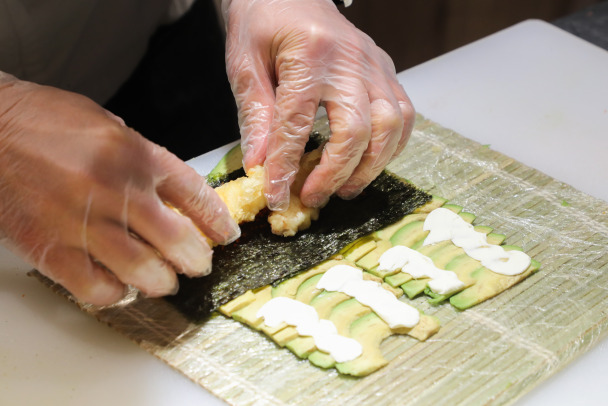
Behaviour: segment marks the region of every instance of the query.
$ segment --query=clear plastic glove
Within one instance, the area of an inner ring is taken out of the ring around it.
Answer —
[[[199,229],[216,242],[225,244],[239,236],[239,228],[230,217],[224,204],[204,180],[178,158],[126,127],[121,120],[87,98],[73,93],[20,81],[0,73],[0,240],[44,274],[65,287],[80,300],[94,304],[110,304],[124,296],[126,284],[135,286],[146,295],[153,297],[174,293],[178,287],[176,271],[191,276],[201,276],[210,272],[212,251]],[[183,216],[167,206],[165,202],[180,210]]]
[[[396,79],[395,68],[389,56],[375,45],[373,41],[344,18],[330,0],[223,0],[223,10],[227,26],[227,70],[238,105],[245,168],[265,162],[267,174],[265,193],[271,209],[282,210],[287,207],[290,185],[293,181],[319,104],[324,105],[328,114],[332,136],[325,149],[321,162],[308,177],[301,191],[301,201],[308,206],[322,206],[335,191],[342,198],[353,198],[379,174],[390,160],[404,148],[413,127],[415,112],[405,92]]]

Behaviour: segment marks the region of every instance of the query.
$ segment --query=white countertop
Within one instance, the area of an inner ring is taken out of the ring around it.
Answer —
[[[547,24],[530,21],[494,35],[402,73],[398,76],[420,113],[470,138],[513,157],[585,192],[608,201],[608,53]],[[0,405],[105,405],[111,402],[130,405],[166,405],[223,404],[202,389],[113,330],[93,319],[25,274],[29,268],[0,246]],[[545,404],[562,405],[603,403],[608,395],[608,342],[604,341],[518,402],[519,405]],[[200,168],[218,160],[217,155],[194,160],[192,164]]]

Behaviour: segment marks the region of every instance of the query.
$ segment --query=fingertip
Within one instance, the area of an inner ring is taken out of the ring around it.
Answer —
[[[174,247],[176,251],[172,259],[173,264],[178,267],[181,272],[190,277],[196,277],[209,275],[212,270],[212,259],[213,251],[205,239],[201,236],[194,239],[189,239]]]
[[[290,187],[297,170],[289,170],[285,172],[285,168],[276,163],[270,163],[266,162],[265,169],[264,194],[266,199],[267,207],[273,211],[284,211],[289,207]]]
[[[365,188],[368,185],[357,182],[355,183],[348,183],[341,187],[336,193],[337,196],[344,200],[351,200],[357,197]]]
[[[178,292],[179,288],[179,282],[175,273],[173,272],[169,272],[159,281],[155,284],[147,284],[144,286],[138,287],[139,290],[145,298],[155,298],[174,295]]]
[[[102,306],[114,304],[124,298],[128,291],[128,287],[120,281],[112,274],[97,264],[92,264],[88,277],[84,276],[73,278],[63,284],[79,301],[97,306]]]
[[[160,258],[156,257],[135,265],[131,269],[121,270],[120,276],[122,280],[138,289],[144,296],[149,298],[165,296],[176,293],[179,286],[176,273],[169,264]]]
[[[283,193],[279,194],[265,193],[265,195],[267,202],[267,206],[270,210],[275,211],[286,211],[289,205],[289,194],[285,197]]]
[[[261,165],[264,163],[266,156],[266,145],[267,141],[266,136],[256,142],[243,136],[241,144],[241,147],[243,155],[243,167],[247,173],[247,171],[256,166]]]
[[[234,221],[233,220],[234,227],[234,231],[233,231],[227,235],[226,239],[218,244],[225,245],[226,245],[230,244],[235,241],[239,238],[241,237],[241,230],[238,224]]]
[[[300,199],[304,206],[312,208],[319,208],[325,206],[329,202],[330,196],[326,194],[320,193],[314,193],[312,194],[303,194]]]

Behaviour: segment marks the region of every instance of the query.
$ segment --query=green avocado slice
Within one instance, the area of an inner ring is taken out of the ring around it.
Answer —
[[[235,179],[241,176],[244,176],[243,166],[242,159],[243,161],[243,156],[240,143],[239,143],[227,152],[206,177],[207,182],[211,187],[216,187],[230,180]]]

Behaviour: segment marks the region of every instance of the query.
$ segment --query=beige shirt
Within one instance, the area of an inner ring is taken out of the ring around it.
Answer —
[[[131,73],[145,52],[150,36],[161,25],[175,19],[185,12],[194,0],[0,0],[0,70],[11,74],[21,79],[54,86],[84,94],[101,104],[108,100]]]

